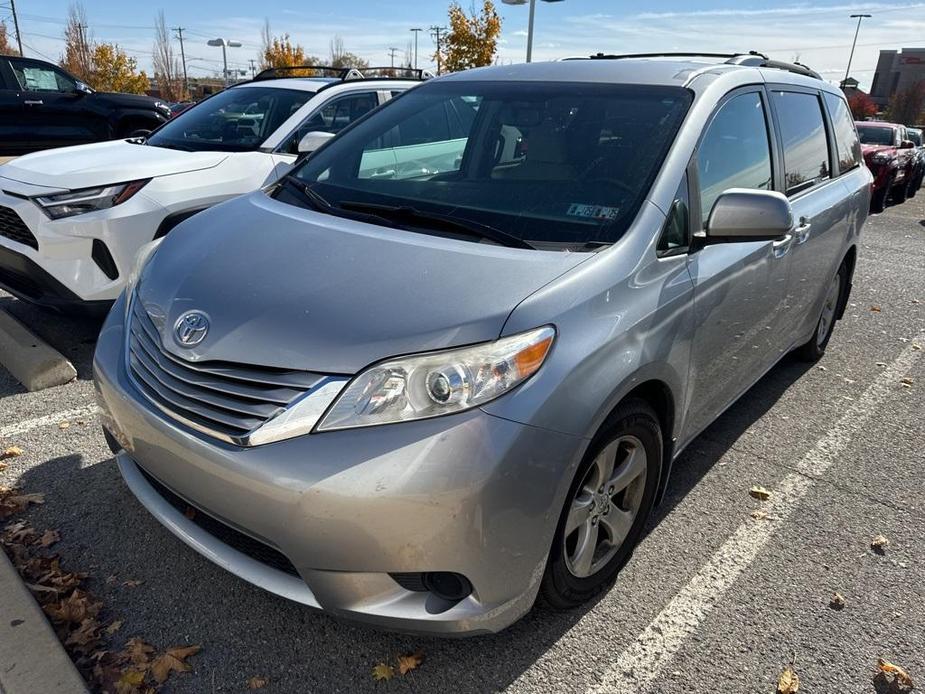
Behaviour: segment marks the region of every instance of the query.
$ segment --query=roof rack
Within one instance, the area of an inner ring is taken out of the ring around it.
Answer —
[[[667,57],[698,57],[725,58],[724,64],[738,65],[779,69],[821,80],[821,75],[802,63],[796,62],[790,63],[771,59],[766,55],[753,50],[746,53],[722,53],[688,52],[645,53],[627,54],[609,54],[599,53],[589,56],[590,59],[604,60],[642,58]]]
[[[342,81],[376,79],[409,79],[424,80],[434,77],[433,73],[427,70],[402,67],[366,67],[362,69],[347,67],[337,67],[321,65],[298,65],[276,67],[264,69],[255,76],[252,81],[261,81],[270,79],[291,78],[322,78],[326,77]],[[385,75],[369,76],[369,73],[385,72]]]

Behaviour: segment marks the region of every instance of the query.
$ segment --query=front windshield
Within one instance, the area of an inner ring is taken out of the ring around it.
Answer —
[[[859,136],[862,144],[877,145],[893,145],[893,129],[889,127],[871,126],[858,125],[858,130]]]
[[[538,247],[565,247],[612,243],[624,233],[639,209],[690,104],[690,93],[683,88],[575,83],[509,82],[468,82],[460,80],[425,84],[406,93],[346,132],[295,170],[293,175],[334,207],[364,204],[410,207],[427,214],[451,215],[454,219],[487,225]],[[283,196],[284,201],[299,204],[296,197]]]
[[[146,142],[150,145],[193,151],[215,150],[222,151],[249,151],[257,149],[277,128],[303,105],[313,95],[312,91],[248,86],[228,89],[186,110],[157,130]]]

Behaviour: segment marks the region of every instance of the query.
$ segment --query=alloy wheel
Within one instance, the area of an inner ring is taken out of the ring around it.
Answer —
[[[645,447],[639,439],[629,435],[616,438],[599,453],[590,466],[572,501],[565,524],[563,544],[565,563],[570,573],[578,578],[590,577],[606,566],[619,549],[632,527],[642,504],[648,467]]]
[[[832,328],[834,322],[840,296],[841,282],[841,274],[837,272],[831,284],[824,303],[819,325],[816,336],[817,344],[820,348],[824,345]]]

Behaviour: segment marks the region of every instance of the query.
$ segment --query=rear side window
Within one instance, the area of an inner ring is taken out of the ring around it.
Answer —
[[[825,93],[824,96],[832,122],[836,144],[839,173],[843,173],[859,165],[861,158],[861,148],[854,122],[847,104],[844,99],[834,94]]]
[[[766,116],[761,96],[756,92],[749,92],[732,98],[721,107],[708,127],[698,149],[697,157],[702,223],[705,227],[715,200],[726,190],[734,187],[767,190],[772,189],[772,168]]]
[[[823,180],[830,178],[828,147],[820,101],[817,95],[800,92],[773,91],[772,95],[778,117],[783,144],[786,195],[793,195],[810,188]]]

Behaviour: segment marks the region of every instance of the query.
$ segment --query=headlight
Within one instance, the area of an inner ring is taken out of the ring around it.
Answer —
[[[886,164],[892,161],[893,157],[891,153],[885,152],[877,152],[872,157],[872,161],[877,164]]]
[[[127,201],[146,185],[151,179],[145,179],[122,184],[77,190],[46,196],[32,198],[51,219],[58,219],[109,208]]]
[[[152,257],[163,240],[164,237],[150,242],[142,246],[136,254],[133,266],[127,278],[124,291],[126,299],[125,304],[127,317],[132,294],[145,267]]]
[[[336,400],[317,428],[318,432],[429,418],[470,409],[494,399],[525,381],[539,369],[549,352],[555,338],[555,329],[549,325],[492,342],[463,348],[399,358],[374,365],[358,375]]]

